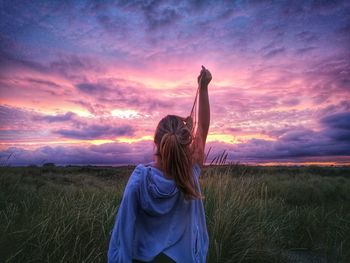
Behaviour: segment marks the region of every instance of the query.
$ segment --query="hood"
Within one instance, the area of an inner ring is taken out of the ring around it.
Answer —
[[[147,165],[138,165],[138,169],[142,169],[142,174],[140,186],[140,203],[143,210],[149,214],[154,215],[163,215],[169,213],[173,209],[181,195],[179,189],[178,189],[174,180],[168,179],[165,178],[163,172],[154,167]]]

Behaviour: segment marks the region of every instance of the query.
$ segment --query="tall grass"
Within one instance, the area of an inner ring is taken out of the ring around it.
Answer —
[[[0,230],[1,234],[0,245],[2,247],[1,262],[99,262],[104,261],[109,232],[122,195],[122,187],[113,188],[109,187],[102,189],[90,186],[77,186],[69,184],[62,184],[37,178],[1,176],[1,201],[0,206],[1,210],[0,219],[1,223]]]
[[[302,175],[298,177],[287,175],[241,176],[228,168],[225,172],[218,172],[215,168],[208,171],[204,176],[202,183],[202,188],[205,198],[205,206],[210,239],[209,262],[286,262],[290,251],[300,250],[312,253],[321,253],[327,262],[348,262],[350,258],[350,205],[349,201],[350,185],[349,179],[341,178],[323,177],[316,175]]]
[[[292,256],[300,251],[317,255],[328,262],[349,262],[350,240],[350,187],[349,168],[315,168],[251,167],[236,164],[228,166],[212,166],[204,169],[200,180],[206,213],[210,243],[208,262],[294,262]],[[41,167],[19,168],[3,167],[1,171],[0,182],[0,262],[105,262],[110,233],[126,182],[133,168],[57,167]]]

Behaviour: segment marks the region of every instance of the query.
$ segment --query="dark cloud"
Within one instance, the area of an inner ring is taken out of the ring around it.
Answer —
[[[92,59],[88,57],[73,55],[60,55],[59,58],[49,63],[48,67],[49,71],[50,71],[75,81],[81,81],[85,77],[82,73],[94,72],[98,73],[102,70],[97,59]]]
[[[78,122],[78,120],[74,119],[78,116],[72,112],[67,112],[63,114],[51,115],[47,115],[31,110],[25,108],[13,107],[5,105],[0,105],[0,122],[1,126],[6,127],[20,127],[24,128],[29,127],[35,127],[42,122],[47,122],[51,123],[56,122],[66,122],[70,121],[74,122]]]
[[[96,15],[96,11],[98,13],[97,18],[98,22],[106,32],[112,34],[117,38],[129,36],[134,36],[133,32],[136,29],[131,26],[142,25],[141,31],[155,31],[159,29],[168,28],[172,26],[177,20],[181,18],[181,12],[185,11],[184,9],[179,10],[176,2],[171,3],[164,1],[120,1],[115,3],[89,3],[87,8],[89,11],[90,15]],[[108,10],[115,10],[112,16]],[[138,24],[138,20],[142,20],[142,24]]]
[[[109,89],[102,85],[89,83],[79,83],[81,84],[77,84],[76,87],[78,90],[83,92],[89,94],[93,95],[99,92],[103,92],[108,91],[108,90]]]
[[[291,106],[295,106],[299,104],[300,104],[300,100],[297,98],[292,98],[290,99],[286,99],[281,102],[282,105]]]
[[[277,55],[285,53],[285,48],[283,47],[279,48],[278,48],[271,50],[265,54],[264,55],[265,58],[271,58],[277,56]]]
[[[98,22],[101,24],[104,29],[105,30],[109,33],[115,34],[119,34],[123,36],[124,38],[127,34],[127,22],[128,22],[126,18],[125,19],[121,18],[123,17],[117,16],[112,17],[104,14],[105,15],[99,15],[97,18]]]
[[[40,141],[45,135],[47,138],[47,134],[43,135],[41,131],[35,128],[38,128],[36,127],[29,127],[33,125],[28,125],[28,127],[26,126],[18,127],[18,129],[15,125],[13,128],[9,129],[0,129],[0,140],[2,143],[6,142],[6,144],[12,144],[16,141],[17,143],[31,141]]]
[[[23,58],[18,54],[5,53],[3,50],[0,50],[0,68],[2,69],[15,68],[27,68],[33,70],[35,70],[42,73],[49,73],[49,69],[40,63],[35,61],[30,60]]]
[[[329,137],[336,141],[337,142],[341,142],[346,143],[348,144],[346,145],[350,147],[349,142],[350,144],[350,129],[329,129],[325,131],[325,134]]]
[[[339,100],[339,98],[349,98],[350,72],[350,63],[347,58],[347,52],[342,55],[329,57],[328,59],[324,58],[318,61],[313,61],[308,67],[302,74],[304,81],[309,84],[305,91],[313,100],[315,105],[319,105],[326,102],[329,102],[333,99],[331,98]]]
[[[40,79],[30,78],[25,79],[30,83],[42,85],[50,87],[57,88],[61,87],[60,85],[54,82],[46,80]]]
[[[150,30],[160,29],[161,28],[169,26],[173,24],[181,17],[179,12],[175,9],[171,7],[167,7],[160,10],[156,10],[147,6],[144,8],[146,20],[147,22]]]
[[[48,123],[55,122],[64,122],[71,121],[77,116],[75,113],[71,112],[68,112],[64,114],[53,115],[49,115],[37,116],[33,118],[36,121],[40,120],[50,122]]]
[[[61,137],[66,138],[83,140],[104,139],[114,139],[121,136],[132,137],[134,136],[136,129],[132,126],[121,122],[112,117],[108,118],[97,118],[81,117],[72,112],[68,112],[54,115],[46,115],[35,111],[22,108],[17,108],[4,105],[0,105],[0,127],[2,128],[0,131],[0,141],[7,141],[20,142],[24,140],[28,141],[47,140],[60,140]]]
[[[350,21],[349,21],[344,25],[340,25],[336,30],[336,36],[338,39],[342,39],[344,44],[343,44],[346,50],[350,50]]]
[[[0,105],[0,125],[3,127],[9,127],[7,126],[16,127],[23,126],[23,124],[31,122],[33,118],[39,117],[39,114],[33,111],[32,111],[18,107],[13,107],[6,105]]]
[[[107,165],[130,164],[146,163],[153,160],[153,150],[152,143],[143,141],[132,144],[124,143],[111,143],[99,145],[94,145],[89,147],[69,146],[65,146],[49,147],[51,146],[40,147],[34,150],[26,150],[22,148],[12,147],[0,152],[0,160],[3,165],[27,165],[34,164],[41,165],[47,162],[52,162],[58,165],[65,165],[69,164],[82,165],[92,164],[99,165]]]
[[[347,1],[341,0],[334,0],[330,1],[324,0],[326,1],[310,1],[311,8],[315,10],[320,12],[322,14],[329,14],[336,11],[337,9],[342,8],[342,5]]]
[[[108,107],[113,108],[128,107],[140,109],[142,111],[150,112],[156,109],[172,109],[174,102],[170,99],[161,98],[161,94],[154,95],[156,94],[145,87],[138,84],[122,83],[126,80],[101,80],[101,83],[80,83],[75,86],[77,90],[94,98],[94,100],[98,102],[94,105],[100,108],[101,105],[108,105]],[[80,101],[75,101],[76,103],[81,105],[88,109],[91,112],[96,112],[95,107],[90,104]]]
[[[224,129],[230,133],[234,134],[235,133],[239,133],[243,131],[241,128],[234,128],[231,127]]]
[[[311,51],[315,50],[317,48],[315,47],[306,47],[304,48],[300,48],[295,51],[296,54],[299,55],[305,54],[310,52]]]
[[[276,139],[275,141],[270,141],[259,139],[252,139],[244,143],[233,145],[223,143],[213,142],[207,144],[206,148],[213,147],[212,156],[218,155],[222,150],[227,150],[229,154],[228,158],[232,161],[255,162],[269,162],[273,161],[292,162],[297,162],[311,160],[315,161],[314,157],[318,157],[325,161],[336,160],[341,157],[350,158],[350,141],[349,112],[342,112],[330,115],[321,119],[320,123],[324,127],[318,131],[300,127],[290,127],[283,129],[268,132],[269,135],[273,135]]]
[[[101,68],[96,58],[94,61],[87,57],[74,55],[61,55],[57,58],[47,63],[38,62],[34,60],[22,57],[21,55],[13,52],[6,53],[0,50],[0,68],[5,70],[18,69],[26,69],[30,71],[35,71],[44,75],[49,75],[53,76],[57,75],[63,77],[72,81],[77,82],[86,81],[86,75],[90,72],[101,73]],[[27,78],[27,82],[31,83],[43,85],[44,84],[53,87],[57,87],[58,84],[45,80],[40,80],[32,78]]]
[[[318,40],[318,36],[314,33],[307,31],[304,31],[297,33],[296,36],[298,39],[304,42],[308,43]]]
[[[316,138],[318,134],[315,132],[311,130],[307,129],[302,129],[300,128],[296,130],[291,130],[284,134],[279,138],[280,141],[289,143],[294,142],[309,142]]]
[[[321,119],[321,124],[325,125],[324,126],[324,133],[335,141],[346,145],[350,143],[350,112],[341,112],[335,114],[329,115]]]
[[[278,2],[250,1],[246,2],[238,1],[201,1],[128,1],[106,2],[87,1],[82,4],[64,2],[60,3],[49,2],[44,4],[35,2],[26,3],[4,4],[1,20],[5,26],[1,30],[9,36],[12,31],[12,39],[25,33],[37,33],[38,29],[48,33],[57,33],[54,29],[58,27],[70,26],[70,28],[61,40],[70,43],[69,47],[77,49],[74,41],[81,40],[84,47],[92,37],[106,41],[101,31],[109,31],[110,40],[126,38],[127,45],[122,41],[109,45],[93,42],[93,46],[88,47],[99,52],[101,47],[108,49],[102,51],[122,50],[129,59],[133,55],[128,46],[149,52],[153,50],[155,46],[145,46],[145,43],[163,43],[168,45],[172,43],[176,52],[178,52],[176,45],[181,36],[190,36],[188,46],[195,45],[198,38],[202,42],[209,42],[205,49],[211,49],[211,45],[218,46],[228,52],[232,51],[232,43],[237,49],[237,43],[246,43],[247,47],[239,47],[251,53],[249,46],[259,44],[266,45],[265,40],[282,41],[290,46],[290,37],[297,39],[301,42],[308,43],[320,40],[320,36],[330,32],[333,26],[339,27],[337,22],[342,21],[348,22],[346,15],[350,7],[344,1],[298,1]],[[72,67],[79,66],[79,62],[73,59],[73,63],[64,61],[51,65],[61,71],[65,66]],[[50,14],[65,21],[60,26],[55,19],[50,19]],[[152,33],[163,30],[162,34],[148,34],[150,29]],[[46,38],[37,38],[38,42]],[[271,50],[270,55],[277,54]],[[177,45],[179,49],[184,45]],[[218,38],[212,39],[216,34]],[[287,52],[289,47],[285,46]],[[153,42],[148,40],[153,38]]]
[[[262,134],[268,135],[269,137],[278,139],[279,138],[283,135],[288,133],[290,131],[302,129],[304,128],[299,126],[294,126],[290,125],[283,128],[271,128],[267,130],[262,130]]]
[[[84,140],[93,139],[112,139],[116,137],[123,136],[132,136],[135,131],[133,127],[128,125],[124,125],[117,127],[110,125],[99,125],[93,124],[95,125],[86,125],[81,129],[60,129],[53,132],[62,136],[62,137],[69,138]]]
[[[321,123],[328,127],[341,129],[350,130],[350,112],[341,112],[339,113],[333,114],[325,117],[321,119]]]

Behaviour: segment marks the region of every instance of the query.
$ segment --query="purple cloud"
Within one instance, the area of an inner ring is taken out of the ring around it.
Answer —
[[[341,143],[341,144],[349,146],[350,142],[350,112],[342,112],[334,114],[325,117],[321,119],[321,124],[325,125],[324,126],[324,133],[335,141]]]
[[[61,129],[53,132],[60,135],[63,137],[83,140],[94,139],[104,138],[106,139],[113,138],[121,136],[132,136],[134,133],[134,129],[132,126],[126,125],[121,126],[117,127],[109,125],[88,125],[81,129],[75,130],[65,129]]]
[[[75,113],[71,112],[68,112],[64,114],[52,115],[46,115],[34,117],[34,119],[35,121],[40,120],[46,121],[50,123],[53,122],[62,122],[71,121],[77,116]]]
[[[283,54],[285,52],[285,48],[283,47],[279,48],[273,49],[269,51],[266,54],[262,55],[266,58],[271,58],[276,56],[280,54]]]
[[[307,31],[303,31],[296,34],[297,39],[298,38],[302,41],[308,43],[318,40],[318,36],[314,33]]]
[[[350,112],[342,112],[334,114],[325,117],[321,119],[321,123],[328,127],[333,128],[341,129],[350,130]]]
[[[311,47],[300,48],[295,51],[296,54],[298,55],[302,55],[310,52],[311,51],[315,50],[316,48],[317,47],[309,46]]]
[[[350,157],[350,135],[343,138],[333,136],[340,130],[349,133],[348,121],[349,115],[348,111],[321,118],[320,123],[325,126],[322,130],[318,131],[297,127],[289,129],[277,134],[277,138],[274,142],[260,139],[252,139],[244,143],[234,144],[235,145],[219,142],[211,142],[207,143],[206,148],[213,147],[208,161],[225,149],[229,153],[228,157],[228,161],[235,161],[253,163],[259,163],[275,161],[288,162],[302,162],[313,160],[317,157],[321,160],[328,161],[334,161]],[[57,147],[43,147],[33,150],[26,150],[18,148],[9,148],[0,152],[0,156],[3,160],[13,152],[15,153],[9,164],[18,165],[23,165],[35,163],[39,164],[43,162],[42,160],[63,164],[108,164],[148,162],[152,159],[153,147],[153,141],[143,141],[131,144],[123,143],[111,143],[86,147],[69,146],[65,147],[61,146]],[[86,133],[82,130],[69,132],[64,134],[76,138],[89,138],[102,136],[102,130],[105,131],[104,135],[116,135],[115,130],[110,127],[101,127],[89,127]],[[239,131],[239,129],[235,129],[232,131]]]
[[[59,88],[60,86],[60,85],[51,81],[44,80],[40,79],[31,78],[27,78],[28,82],[35,84],[42,85],[55,88]]]
[[[129,164],[146,163],[153,160],[152,142],[139,142],[134,144],[122,143],[113,143],[98,145],[93,145],[89,147],[71,146],[65,146],[49,147],[51,146],[40,147],[34,150],[28,150],[21,148],[12,147],[0,152],[0,159],[3,164],[8,165],[27,165],[34,164],[41,165],[47,162],[52,162],[58,165],[65,165],[69,164],[82,165],[92,164],[99,165],[108,165]]]
[[[78,90],[88,94],[96,94],[98,92],[102,92],[108,90],[105,86],[96,84],[86,83],[79,83],[81,84],[77,84],[76,86]]]
[[[276,161],[293,162],[315,160],[314,157],[320,157],[324,161],[333,161],[342,156],[348,158],[350,157],[350,141],[349,112],[342,112],[330,115],[321,119],[319,124],[323,125],[323,129],[319,131],[298,127],[292,127],[273,132],[277,139],[274,141],[270,141],[259,139],[252,139],[244,143],[234,145],[212,142],[207,144],[207,147],[213,147],[212,156],[219,154],[222,150],[227,150],[229,154],[228,160],[232,161],[255,162],[267,162]]]
[[[99,103],[94,105],[108,105],[109,108],[127,107],[141,109],[139,110],[149,112],[158,109],[163,109],[161,108],[172,109],[174,102],[170,99],[164,98],[164,95],[160,94],[155,95],[155,91],[151,91],[139,83],[134,83],[119,79],[107,79],[105,80],[101,79],[99,83],[80,83],[76,85],[77,90],[94,98],[94,100]],[[91,112],[97,112],[92,105],[85,102],[77,101],[76,102],[85,107]]]

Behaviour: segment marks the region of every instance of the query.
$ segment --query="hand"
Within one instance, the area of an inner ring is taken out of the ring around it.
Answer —
[[[197,80],[201,87],[204,86],[208,86],[208,85],[212,79],[212,76],[210,72],[203,66],[202,65],[202,69],[199,76],[198,76]]]

